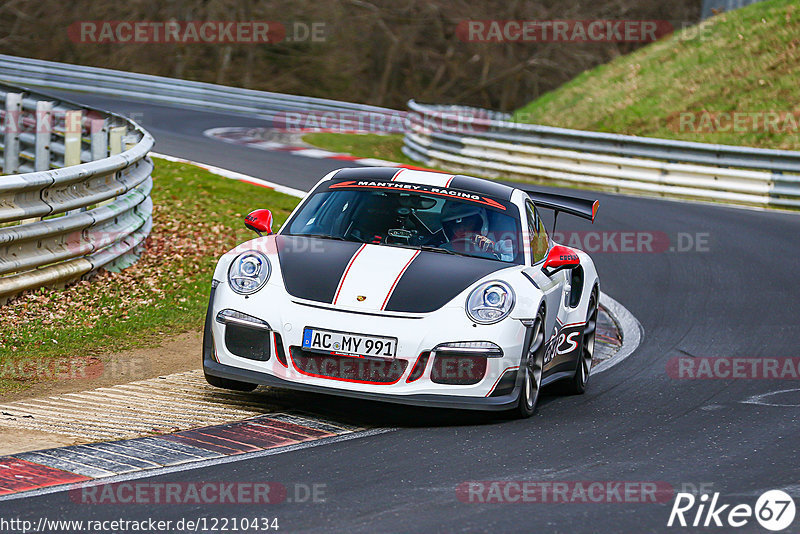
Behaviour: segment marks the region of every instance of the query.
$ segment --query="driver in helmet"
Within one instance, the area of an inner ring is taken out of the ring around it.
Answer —
[[[441,220],[442,228],[449,242],[442,247],[464,253],[480,252],[492,254],[505,261],[510,261],[512,256],[510,248],[511,243],[504,240],[497,243],[488,237],[489,220],[486,209],[481,206],[459,201],[447,201],[443,207]]]

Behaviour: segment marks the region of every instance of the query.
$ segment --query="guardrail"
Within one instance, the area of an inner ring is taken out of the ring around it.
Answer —
[[[136,124],[120,116],[100,111],[14,86],[0,85],[0,98],[3,104],[0,114],[3,124],[0,188],[0,303],[23,291],[45,286],[61,285],[88,275],[100,269],[118,270],[133,264],[138,257],[142,243],[152,229],[151,173],[153,165],[147,154],[154,145],[153,137]]]
[[[556,185],[588,186],[618,192],[710,201],[715,200],[744,205],[800,209],[800,175],[800,152],[697,143],[576,130],[518,123],[488,115],[487,111],[455,106],[424,105],[411,100],[409,104],[408,129],[405,134],[403,152],[409,157],[426,165],[490,177],[532,181],[543,180]]]
[[[293,112],[321,112],[330,111],[342,113],[368,114],[376,118],[384,115],[394,117],[400,112],[387,108],[317,98],[246,89],[193,81],[100,68],[76,65],[4,55],[0,55],[0,79],[10,83],[74,91],[85,90],[95,94],[173,104],[213,111],[242,114],[251,117],[271,119],[278,113]]]
[[[408,114],[387,108],[237,88],[120,71],[0,55],[0,79],[21,83],[71,90],[89,90],[93,93],[246,115],[275,120],[278,113],[336,112],[342,121],[348,121],[348,112],[354,117],[367,117],[371,124],[386,118],[381,131],[405,133],[403,152],[413,159],[426,164],[489,177],[547,181],[556,185],[588,186],[618,192],[785,208],[800,208],[800,152],[697,143],[574,130],[512,122],[507,114],[467,107],[423,105],[410,100]],[[61,163],[67,147],[55,142],[52,151],[53,163]],[[30,164],[35,138],[20,139],[29,146],[21,166]],[[81,151],[81,162],[91,158],[91,140],[87,136]]]

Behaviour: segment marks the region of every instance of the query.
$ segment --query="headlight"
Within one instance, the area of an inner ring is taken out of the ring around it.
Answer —
[[[468,315],[474,322],[482,324],[490,324],[495,323],[503,319],[509,315],[513,308],[515,299],[514,293],[510,286],[504,282],[498,281],[491,281],[482,284],[473,290],[467,300],[466,309]]]
[[[229,283],[234,292],[245,295],[254,293],[262,288],[269,278],[271,271],[271,266],[269,260],[261,253],[254,251],[249,251],[240,255],[231,263],[228,274]]]

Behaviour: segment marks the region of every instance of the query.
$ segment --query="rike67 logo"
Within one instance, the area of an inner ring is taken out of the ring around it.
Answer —
[[[715,493],[710,497],[705,493],[697,497],[691,493],[678,493],[675,498],[669,518],[666,526],[697,527],[726,527],[739,528],[749,524],[754,518],[763,528],[773,531],[780,531],[790,527],[795,517],[796,510],[794,501],[790,495],[780,490],[770,490],[760,496],[753,507],[747,504],[723,504],[719,502],[720,493]]]

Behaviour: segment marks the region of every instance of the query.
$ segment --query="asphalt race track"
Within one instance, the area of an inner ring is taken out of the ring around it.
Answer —
[[[652,232],[675,243],[701,234],[701,250],[646,252],[593,252],[603,290],[627,307],[644,326],[644,342],[633,355],[606,372],[594,375],[586,395],[574,397],[546,396],[533,419],[508,421],[477,414],[407,408],[311,395],[302,408],[342,416],[351,421],[395,430],[354,440],[143,479],[155,482],[228,481],[275,481],[284,484],[325,484],[325,503],[289,502],[265,507],[218,505],[78,505],[64,492],[0,502],[0,515],[36,519],[44,513],[66,519],[154,518],[173,521],[189,517],[278,517],[282,531],[355,532],[664,532],[673,498],[661,503],[548,503],[482,504],[461,502],[455,489],[465,481],[634,481],[668,483],[676,491],[704,485],[726,502],[754,504],[757,496],[768,489],[781,489],[800,497],[800,381],[765,379],[675,379],[666,372],[669,360],[678,357],[799,357],[800,318],[800,215],[581,192],[601,200],[595,227],[563,216],[559,229]],[[156,151],[211,164],[305,190],[327,172],[347,163],[301,157],[222,143],[202,136],[204,129],[226,126],[265,126],[258,120],[80,95],[72,98],[133,116],[157,138]],[[752,397],[784,390],[792,391],[765,398],[776,402],[746,403]],[[753,519],[742,532],[766,532]]]

